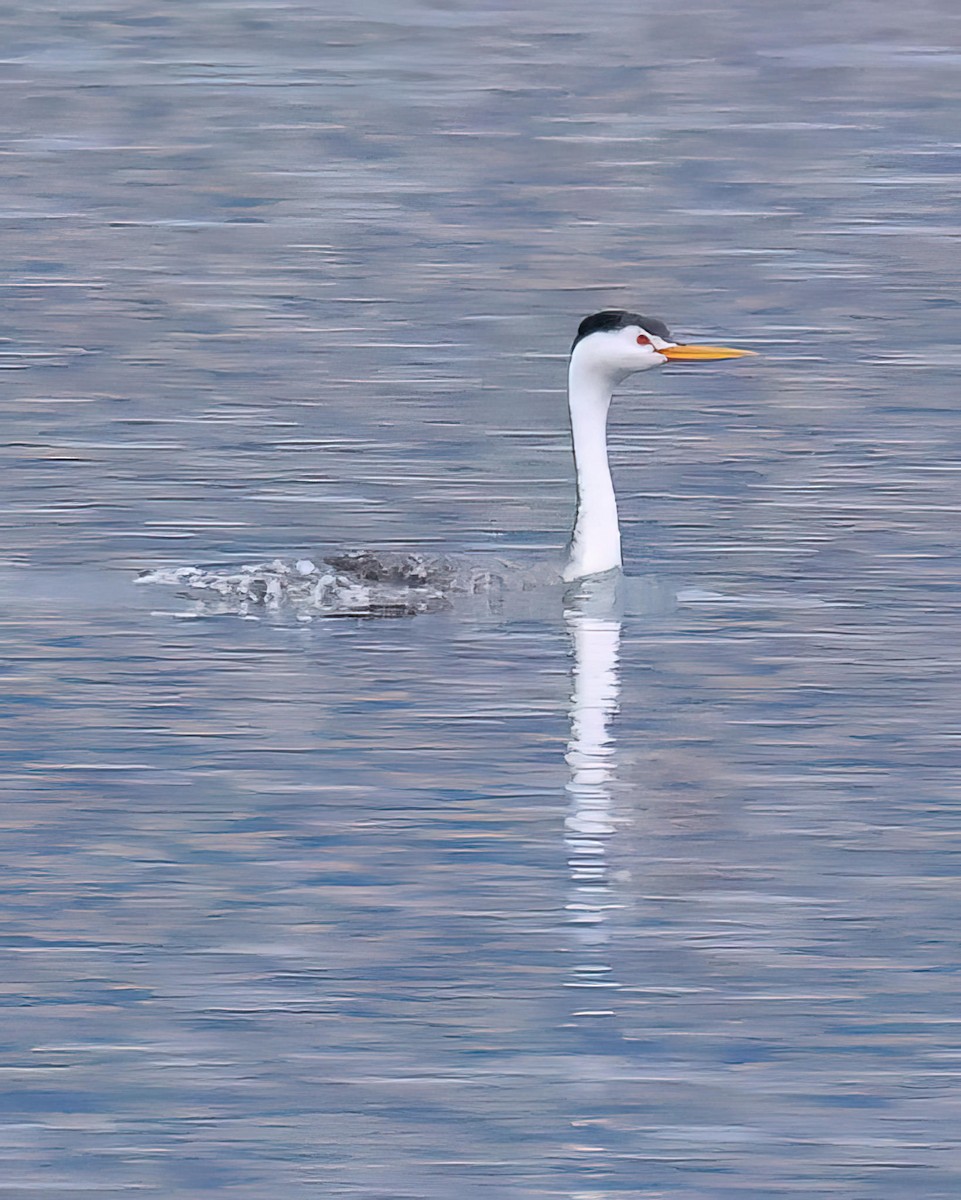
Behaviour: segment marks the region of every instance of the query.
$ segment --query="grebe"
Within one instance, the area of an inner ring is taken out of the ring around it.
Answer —
[[[382,616],[409,615],[448,607],[453,595],[496,591],[529,590],[554,582],[569,582],[619,569],[622,563],[618,515],[607,451],[607,418],[614,389],[632,374],[671,362],[707,361],[751,355],[751,351],[716,346],[676,344],[662,320],[620,310],[606,310],[586,317],[579,326],[570,354],[568,396],[577,486],[576,518],[565,566],[518,568],[502,562],[495,565],[462,564],[448,557],[360,552],[326,556],[318,565],[309,559],[241,567],[234,571],[210,571],[191,566],[142,573],[137,582],[175,584],[200,604],[197,613],[237,612],[253,616],[252,609],[290,607],[302,620],[318,616]]]

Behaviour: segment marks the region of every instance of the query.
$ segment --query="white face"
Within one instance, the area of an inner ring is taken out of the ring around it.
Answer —
[[[572,355],[571,364],[601,373],[615,382],[620,382],[631,374],[664,364],[668,359],[657,350],[675,345],[647,331],[638,325],[631,325],[615,330],[594,332],[577,343]]]

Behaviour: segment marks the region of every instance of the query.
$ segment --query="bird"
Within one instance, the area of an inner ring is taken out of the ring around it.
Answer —
[[[575,467],[577,500],[574,526],[562,579],[568,582],[622,568],[622,557],[618,511],[610,469],[607,442],[607,418],[614,390],[632,374],[673,362],[696,362],[751,356],[753,351],[720,346],[676,343],[662,319],[623,310],[603,310],[582,319],[572,345],[568,371],[568,401]]]
[[[460,562],[449,556],[352,551],[286,563],[281,560],[225,571],[195,567],[163,568],[141,573],[136,582],[177,585],[197,603],[199,613],[237,612],[253,616],[256,609],[290,607],[301,620],[321,616],[406,616],[448,608],[456,594],[529,590],[556,582],[569,583],[621,570],[622,560],[618,514],[607,449],[607,419],[614,390],[630,375],[669,363],[707,361],[752,355],[752,351],[719,346],[676,343],[662,319],[614,309],[594,313],[581,320],[571,348],[568,371],[568,402],[576,481],[576,515],[564,565],[542,564],[524,569],[503,563]]]

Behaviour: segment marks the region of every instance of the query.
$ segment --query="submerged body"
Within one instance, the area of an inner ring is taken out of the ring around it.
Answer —
[[[682,345],[672,341],[668,327],[658,319],[620,310],[609,310],[588,316],[580,324],[570,353],[568,399],[577,487],[576,517],[565,563],[556,565],[542,564],[524,570],[503,562],[488,564],[412,554],[377,554],[366,551],[328,556],[318,565],[306,558],[290,565],[279,561],[226,572],[187,567],[145,573],[139,581],[175,584],[199,601],[204,612],[249,611],[252,606],[289,606],[303,616],[368,615],[374,616],[407,615],[447,608],[456,595],[527,590],[561,580],[569,582],[621,568],[622,562],[618,513],[607,448],[607,420],[614,389],[631,374],[673,361],[702,361],[743,356],[752,352],[723,347]]]
[[[523,571],[504,561],[462,562],[450,557],[415,553],[357,551],[320,558],[243,565],[233,570],[207,570],[196,567],[163,568],[142,574],[137,582],[173,585],[194,602],[195,608],[189,615],[214,615],[228,613],[253,616],[260,611],[287,611],[299,619],[341,616],[393,617],[410,616],[449,609],[457,598],[481,595],[493,600],[510,590],[529,590],[560,581],[559,569],[552,567]]]

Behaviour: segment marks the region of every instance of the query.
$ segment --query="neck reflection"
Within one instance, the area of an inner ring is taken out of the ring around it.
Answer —
[[[571,772],[568,784],[569,810],[564,826],[571,876],[571,891],[568,907],[571,922],[576,928],[578,944],[585,947],[605,945],[609,937],[607,922],[611,911],[619,907],[613,891],[608,853],[609,839],[616,829],[612,788],[616,775],[615,744],[609,728],[619,703],[619,647],[621,628],[621,576],[619,570],[580,581],[567,592],[565,618],[571,637],[573,661],[570,719],[571,732],[566,757]]]

